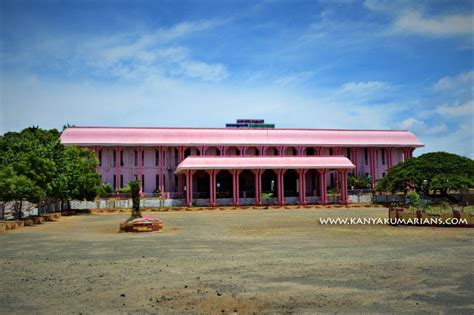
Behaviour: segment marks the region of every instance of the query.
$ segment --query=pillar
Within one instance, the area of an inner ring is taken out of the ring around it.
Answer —
[[[143,163],[142,157],[143,147],[139,146],[137,149],[137,160],[138,158],[137,165],[137,176],[139,181],[140,193],[142,193],[144,189],[142,181]]]
[[[318,171],[319,175],[319,179],[320,197],[320,203],[323,204],[323,205],[328,203],[327,196],[327,183],[326,181],[327,169],[321,169],[319,170]]]
[[[375,189],[375,184],[377,175],[376,156],[376,148],[368,148],[369,157],[370,173],[372,181],[371,186],[372,189]]]
[[[338,171],[340,178],[340,184],[341,182],[340,189],[340,198],[339,203],[347,205],[348,203],[348,196],[347,177],[347,169],[343,169]]]
[[[392,148],[388,147],[390,148],[385,148],[386,156],[387,171],[388,170],[390,170],[393,166],[392,149]]]
[[[239,185],[239,176],[241,172],[241,170],[233,170],[231,171],[233,178],[233,202],[235,206],[240,206],[240,198],[239,194],[240,190]]]
[[[358,148],[356,147],[354,147],[350,149],[351,151],[351,161],[354,165],[355,166],[354,171],[354,176],[357,177],[358,177]]]
[[[306,204],[306,174],[308,170],[304,169],[300,169],[299,171],[298,169],[299,181],[299,204],[302,205]]]
[[[219,146],[219,155],[222,156],[226,156],[226,152],[228,147],[223,146]]]
[[[261,180],[262,170],[256,169],[258,170],[252,170],[255,176],[255,205],[260,205],[262,204],[261,199]]]
[[[285,147],[281,146],[279,146],[278,149],[278,154],[279,156],[283,156],[284,155],[284,151]]]
[[[160,147],[158,148],[159,152],[159,159],[158,168],[159,186],[159,190],[162,195],[163,196],[164,196],[165,190],[164,181],[165,157],[165,151],[164,147]]]
[[[284,189],[284,176],[285,170],[279,169],[281,170],[277,170],[278,180],[278,203],[279,205],[283,205],[285,204]]]
[[[178,174],[178,191],[179,193],[183,193],[184,191],[184,175],[180,174],[179,176]],[[185,147],[181,146],[179,147],[178,148],[178,163],[181,163],[184,159],[184,157]]]
[[[209,206],[212,207],[216,206],[217,205],[216,198],[216,175],[218,171],[219,170],[208,170],[207,173],[209,174],[210,178],[210,191]]]
[[[266,149],[268,149],[264,146],[260,146],[259,149],[260,156],[265,156],[266,154]]]
[[[120,185],[120,172],[121,174],[120,167],[120,153],[122,149],[123,148],[117,147],[114,148],[115,160],[115,173],[116,177],[115,184],[116,190],[118,190],[121,188]]]
[[[190,170],[189,170],[185,172],[186,176],[186,202],[188,207],[192,207],[193,193],[193,177],[194,171]]]
[[[412,148],[405,148],[403,149],[404,155],[404,161],[407,161],[413,157],[413,153],[414,149]]]
[[[296,148],[297,152],[297,156],[303,156],[304,154],[304,152],[305,148],[300,146],[301,147],[298,147]]]

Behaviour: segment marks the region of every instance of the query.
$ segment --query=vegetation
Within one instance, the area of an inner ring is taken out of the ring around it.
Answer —
[[[366,176],[361,176],[357,177],[353,176],[348,176],[348,178],[347,180],[349,189],[352,189],[352,187],[355,189],[367,189],[371,188],[371,185],[372,181],[370,177]]]
[[[468,158],[453,154],[442,152],[436,152],[432,153],[428,153],[399,164],[391,169],[386,176],[378,181],[377,189],[391,192],[400,191],[404,191],[410,186],[414,188],[416,192],[427,195],[440,193],[439,194],[447,197],[449,192],[463,190],[474,187],[474,161]]]
[[[33,203],[37,203],[39,207],[49,199],[63,200],[68,201],[74,199],[85,200],[93,200],[103,187],[99,175],[96,171],[98,161],[93,151],[87,149],[61,145],[59,140],[60,134],[56,129],[44,130],[37,127],[31,127],[18,132],[9,132],[0,137],[0,188],[0,202],[14,201],[17,206],[17,215],[20,216],[21,203],[26,200]]]
[[[132,197],[132,213],[130,218],[129,221],[137,218],[141,218],[140,203],[140,181],[136,180],[129,183],[130,188]]]

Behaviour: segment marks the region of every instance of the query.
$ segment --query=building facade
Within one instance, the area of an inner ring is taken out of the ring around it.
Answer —
[[[409,131],[378,130],[271,129],[193,128],[133,128],[111,127],[69,127],[62,133],[61,140],[64,144],[90,148],[95,151],[100,163],[98,170],[103,182],[110,183],[116,191],[136,178],[140,179],[144,196],[159,192],[167,198],[184,199],[189,204],[198,199],[208,199],[211,205],[226,203],[239,204],[241,200],[259,204],[268,199],[280,204],[289,203],[327,203],[327,190],[339,194],[338,202],[347,203],[347,176],[369,176],[374,188],[378,179],[384,176],[391,167],[412,157],[415,149],[424,145]]]

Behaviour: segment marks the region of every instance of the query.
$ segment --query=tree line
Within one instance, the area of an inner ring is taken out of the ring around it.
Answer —
[[[60,141],[60,133],[57,129],[46,130],[36,127],[31,127],[18,132],[9,132],[0,137],[0,200],[4,202],[14,201],[19,216],[22,202],[27,201],[38,204],[38,209],[42,205],[51,200],[69,201],[74,199],[83,200],[94,200],[97,195],[103,193],[104,188],[100,176],[96,171],[98,161],[94,152],[89,149],[63,145]]]

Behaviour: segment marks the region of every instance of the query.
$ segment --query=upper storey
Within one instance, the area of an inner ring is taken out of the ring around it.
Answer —
[[[190,146],[211,145],[216,146],[234,145],[232,146],[243,145],[287,146],[291,145],[331,147],[337,146],[346,147],[410,147],[414,148],[424,146],[412,132],[400,130],[350,130],[328,129],[241,129],[219,128],[152,128],[118,127],[69,127],[61,135],[61,143],[83,146],[93,146],[97,145],[104,146],[160,146],[179,146],[183,145]]]

